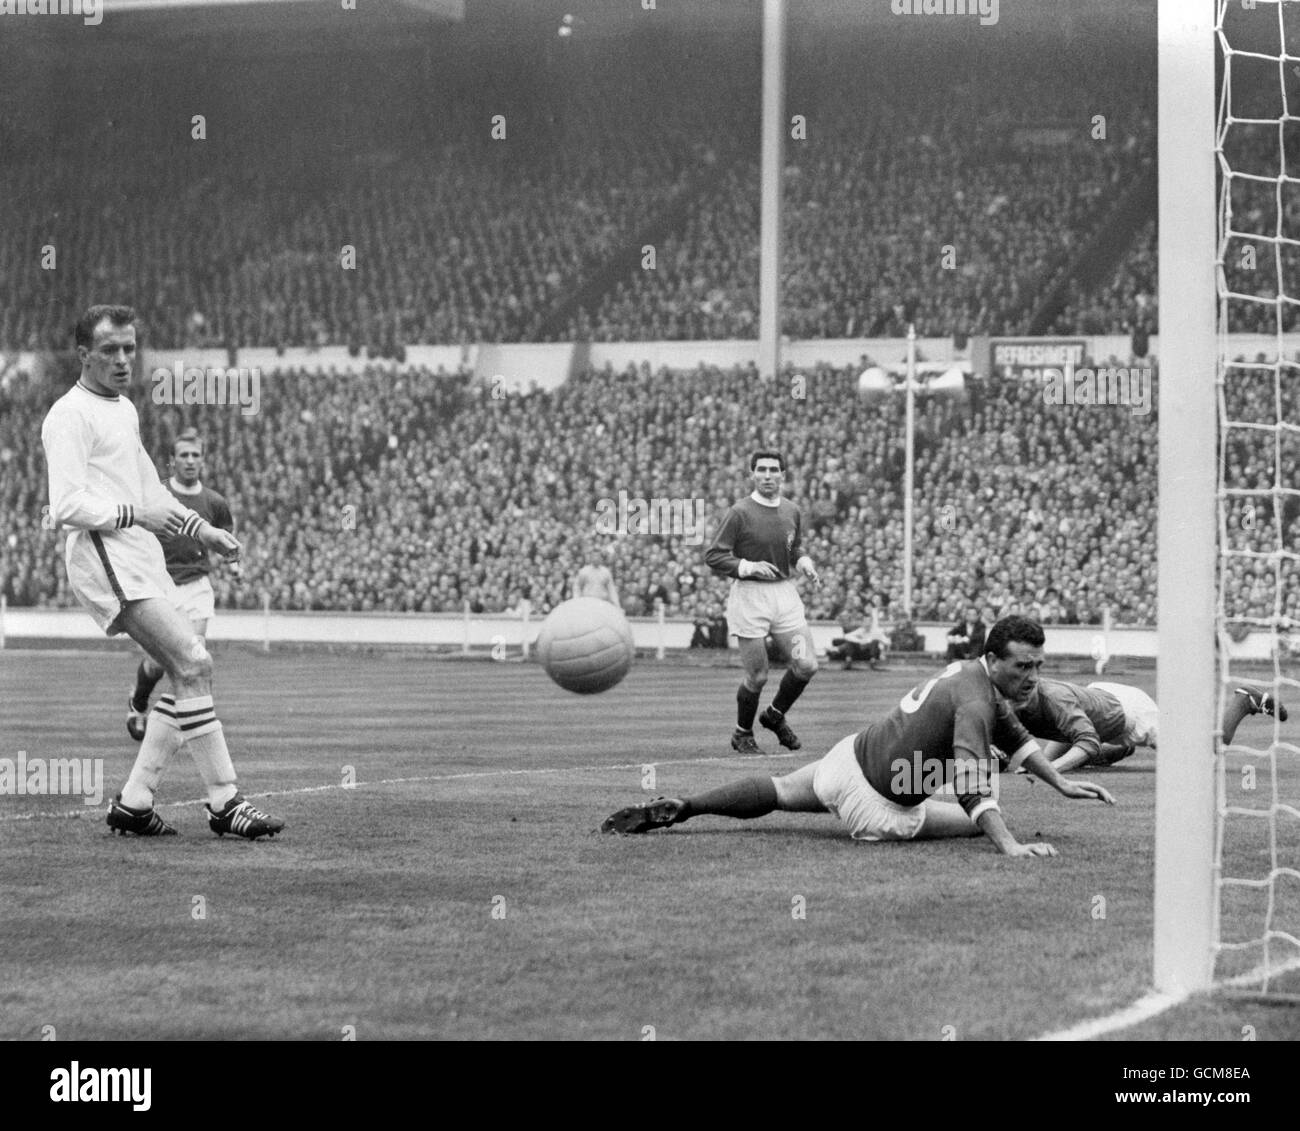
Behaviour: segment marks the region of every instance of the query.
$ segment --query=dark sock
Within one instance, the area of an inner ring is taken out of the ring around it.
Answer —
[[[737,692],[738,711],[737,716],[737,729],[743,731],[752,731],[754,721],[758,708],[760,695],[759,691],[751,691],[746,684],[742,683]]]
[[[740,819],[752,819],[771,813],[777,808],[777,792],[772,777],[764,776],[739,780],[706,792],[685,800],[679,821],[702,814],[722,815]]]
[[[162,672],[155,676],[149,675],[142,661],[137,670],[135,690],[132,697],[133,706],[138,710],[142,711],[146,710],[153,691],[162,678]]]
[[[771,705],[777,712],[783,715],[793,706],[810,680],[797,676],[793,669],[788,669],[784,675]]]

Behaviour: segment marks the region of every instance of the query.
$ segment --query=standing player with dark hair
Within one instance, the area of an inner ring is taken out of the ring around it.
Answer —
[[[213,562],[209,549],[195,538],[181,534],[173,537],[161,537],[166,568],[176,586],[179,611],[188,618],[200,640],[205,641],[208,625],[215,612],[215,598],[210,578]],[[172,495],[214,527],[234,534],[234,522],[226,499],[200,482],[203,466],[203,443],[194,429],[187,429],[173,442],[171,463],[173,472],[165,485]],[[138,742],[144,737],[152,692],[165,673],[163,667],[146,654],[137,669],[136,685],[128,701],[127,731]],[[240,566],[237,560],[229,562],[229,569],[238,577]]]
[[[106,820],[111,830],[143,836],[173,835],[175,831],[154,809],[154,796],[169,758],[184,744],[191,754],[208,791],[208,823],[213,832],[254,839],[279,832],[285,824],[243,799],[211,694],[211,657],[186,617],[176,609],[176,588],[167,572],[158,536],[188,535],[228,559],[238,556],[241,546],[232,534],[213,526],[168,494],[141,443],[136,408],[126,396],[136,352],[135,312],[127,306],[92,305],[77,322],[74,339],[82,370],[78,382],[53,405],[41,426],[48,471],[51,514],[56,523],[71,530],[64,550],[67,575],[74,595],[108,636],[125,632],[162,665],[172,681],[173,694],[163,696],[154,710],[128,780],[111,805]]]
[[[943,672],[908,692],[894,709],[863,731],[840,740],[823,758],[783,777],[755,777],[735,782],[690,798],[659,798],[614,812],[601,826],[603,833],[633,834],[671,826],[705,814],[751,819],[776,811],[832,812],[854,839],[869,841],[987,836],[1004,855],[1017,857],[1057,855],[1050,843],[1020,844],[1006,827],[996,797],[997,758],[993,746],[1012,752],[1010,769],[1022,765],[1069,798],[1115,803],[1105,788],[1061,777],[1014,715],[1007,699],[1021,697],[1036,684],[1043,657],[1044,634],[1038,624],[1020,616],[999,620],[987,637],[987,651],[979,659],[951,664]],[[958,804],[932,798],[945,784],[952,788]]]
[[[776,734],[781,745],[793,751],[802,745],[784,718],[819,668],[802,601],[791,575],[797,572],[821,584],[810,557],[801,553],[802,523],[798,506],[780,495],[786,464],[780,451],[763,450],[752,453],[750,467],[755,490],[729,509],[704,557],[707,565],[715,574],[733,578],[727,605],[729,631],[737,637],[745,674],[737,693],[737,724],[731,740],[732,749],[745,755],[762,753],[753,736],[753,725],[769,666],[764,639],[770,634],[790,664],[769,707],[759,717],[759,722]]]

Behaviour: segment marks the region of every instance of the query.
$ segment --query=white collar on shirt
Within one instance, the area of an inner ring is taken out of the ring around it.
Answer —
[[[756,490],[751,494],[750,498],[761,505],[774,508],[779,507],[780,501],[780,494],[774,501],[769,501],[763,497]]]
[[[201,493],[202,489],[202,483],[197,483],[192,487],[187,487],[183,485],[173,476],[169,481],[171,487],[176,493],[186,495],[197,495]]]

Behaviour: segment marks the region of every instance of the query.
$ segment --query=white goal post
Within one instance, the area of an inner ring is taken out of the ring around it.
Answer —
[[[1154,934],[1154,982],[1159,992],[1182,993],[1207,988],[1212,981],[1214,896],[1212,868],[1215,827],[1214,757],[1215,687],[1216,437],[1216,391],[1215,0],[1160,0],[1158,12],[1159,309],[1158,644],[1157,702],[1161,705],[1160,739],[1157,751]]]
[[[1300,487],[1300,47],[1300,0],[1159,0],[1159,312],[1158,699],[1161,709],[1156,788],[1154,980],[1157,991],[1178,996],[1219,986],[1295,1001],[1300,939],[1300,747],[1282,741],[1278,724],[1224,747],[1219,722],[1242,677],[1231,641],[1253,631],[1270,637],[1271,677],[1243,674],[1297,706],[1286,637],[1300,624]]]

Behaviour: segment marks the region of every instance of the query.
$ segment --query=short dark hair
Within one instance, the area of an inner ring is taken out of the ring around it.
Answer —
[[[172,454],[175,454],[177,446],[182,443],[193,443],[198,445],[202,452],[204,444],[196,429],[191,427],[184,430],[174,438],[172,445]]]
[[[76,323],[74,329],[74,345],[90,348],[94,344],[94,329],[103,319],[108,318],[114,326],[119,327],[134,324],[138,317],[132,307],[123,305],[97,304],[88,307]]]
[[[750,469],[752,473],[756,468],[757,462],[761,459],[774,459],[778,462],[781,471],[787,470],[784,457],[780,451],[770,450],[759,450],[752,453],[750,461]]]
[[[1008,645],[1013,642],[1020,642],[1035,647],[1042,647],[1045,641],[1045,636],[1041,625],[1033,619],[1020,615],[1011,615],[1000,618],[993,626],[986,637],[985,651],[992,654],[999,659],[1005,658]]]

